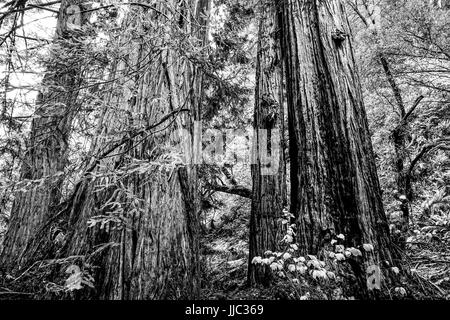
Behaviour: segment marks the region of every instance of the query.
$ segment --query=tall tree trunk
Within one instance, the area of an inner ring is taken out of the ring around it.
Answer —
[[[72,119],[76,108],[75,104],[82,79],[81,72],[82,62],[77,57],[81,56],[81,42],[74,41],[75,37],[82,37],[81,26],[87,21],[88,15],[81,13],[85,5],[83,0],[75,1],[62,1],[58,16],[55,44],[60,47],[52,55],[47,67],[47,71],[42,83],[44,90],[38,94],[36,116],[32,121],[29,146],[22,168],[21,179],[26,182],[16,194],[12,209],[9,227],[3,245],[3,249],[0,260],[3,271],[8,271],[12,268],[20,268],[23,250],[35,233],[37,226],[50,216],[53,208],[59,203],[61,196],[61,188],[64,170],[67,164],[68,141]]]
[[[276,252],[281,238],[281,229],[280,220],[282,216],[284,201],[283,197],[285,190],[283,186],[285,182],[284,175],[284,160],[281,139],[283,128],[283,117],[282,68],[282,63],[279,51],[279,35],[277,23],[277,8],[272,1],[264,1],[261,5],[256,72],[256,86],[254,116],[254,140],[252,172],[253,185],[250,227],[248,281],[250,285],[257,284],[270,284],[271,272],[269,266],[263,266],[251,263],[255,256],[263,256],[264,252],[269,251]]]
[[[105,114],[101,133],[95,144],[96,154],[86,172],[84,179],[77,186],[72,198],[59,217],[42,228],[42,234],[28,251],[34,261],[45,258],[65,259],[66,265],[56,273],[63,273],[68,264],[77,266],[85,277],[93,276],[95,289],[86,287],[76,293],[77,298],[112,299],[169,299],[192,298],[198,296],[199,284],[198,236],[199,228],[199,200],[195,164],[189,161],[185,164],[178,161],[183,153],[174,148],[174,141],[187,138],[170,135],[182,127],[194,132],[194,120],[200,119],[202,94],[202,71],[191,61],[199,57],[185,56],[179,48],[190,45],[203,49],[206,39],[208,21],[203,17],[209,13],[210,0],[184,1],[157,1],[153,5],[133,7],[126,20],[122,46],[131,46],[129,53],[117,66],[117,78],[125,80],[111,88],[116,93],[109,102],[110,107]],[[49,241],[45,234],[54,229],[60,230],[60,242]],[[187,143],[187,148],[194,148],[191,138]]]
[[[393,264],[391,241],[384,211],[361,89],[354,59],[350,29],[342,1],[318,0],[288,0],[281,3],[283,10],[281,19],[288,99],[288,116],[290,140],[291,178],[291,209],[298,221],[298,241],[303,252],[317,254],[329,241],[329,234],[346,234],[345,244],[350,247],[359,247],[363,244],[372,244],[376,250],[364,253],[364,264],[352,264],[356,275],[355,292],[360,295],[369,295],[366,270],[373,270],[372,266],[385,270]]]

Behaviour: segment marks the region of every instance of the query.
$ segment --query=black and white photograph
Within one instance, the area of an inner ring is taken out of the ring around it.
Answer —
[[[269,309],[285,302],[297,308],[321,300],[317,308],[353,306],[357,301],[425,301],[447,303],[450,299],[450,0],[0,0],[0,310],[3,303],[90,301],[173,301],[164,308],[178,319],[206,319],[242,317],[262,320]]]

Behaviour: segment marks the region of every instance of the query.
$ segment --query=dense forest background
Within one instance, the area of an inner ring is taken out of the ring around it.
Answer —
[[[213,299],[450,299],[450,0],[425,0],[230,0],[66,1],[13,0],[0,3],[0,299],[167,299],[190,298]]]

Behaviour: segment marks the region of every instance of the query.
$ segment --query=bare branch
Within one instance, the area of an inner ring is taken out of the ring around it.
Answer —
[[[423,94],[422,96],[421,94],[415,101],[413,105],[409,111],[406,114],[402,120],[403,124],[404,122],[405,124],[409,117],[419,105],[420,103],[424,98]]]
[[[433,150],[438,149],[445,149],[450,148],[449,144],[450,142],[450,138],[444,138],[436,141],[432,143],[426,145],[422,147],[421,151],[419,152],[411,162],[408,171],[409,174],[411,174],[413,170],[416,165],[423,157],[424,156]]]

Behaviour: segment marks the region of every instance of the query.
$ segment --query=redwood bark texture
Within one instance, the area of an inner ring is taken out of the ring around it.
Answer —
[[[82,80],[81,73],[82,62],[73,57],[74,61],[67,59],[61,59],[58,55],[80,54],[81,46],[73,39],[83,37],[80,29],[89,17],[81,12],[86,1],[62,1],[59,11],[55,41],[60,47],[52,56],[47,67],[47,72],[42,83],[44,90],[38,94],[37,102],[37,109],[32,123],[28,151],[22,166],[21,179],[25,182],[15,194],[15,198],[12,209],[10,223],[6,234],[0,259],[1,269],[5,271],[21,267],[23,250],[35,234],[38,226],[51,216],[53,210],[58,204],[61,198],[61,188],[67,160],[68,141],[72,119],[76,109],[76,102],[80,85]]]
[[[174,148],[182,138],[173,133],[184,127],[193,132],[194,120],[200,119],[203,72],[183,52],[178,41],[186,39],[183,45],[192,44],[202,49],[206,39],[210,0],[186,1],[160,1],[144,6],[132,6],[123,26],[127,29],[120,40],[129,51],[115,63],[115,77],[121,80],[113,85],[110,96],[105,98],[110,106],[102,117],[98,138],[93,145],[93,158],[82,180],[76,187],[73,195],[59,215],[41,226],[39,233],[26,253],[29,261],[54,259],[65,262],[54,268],[51,277],[52,281],[63,281],[65,268],[76,264],[84,274],[93,276],[94,289],[88,286],[64,296],[79,299],[167,299],[194,298],[198,296],[200,273],[198,253],[199,203],[196,168],[190,161],[182,164],[178,159],[194,146],[192,137],[187,141],[183,150]],[[58,236],[49,237],[53,230],[57,230]],[[151,35],[143,41],[143,35]]]
[[[357,281],[356,286],[361,295],[368,294],[366,282],[366,268],[373,264],[383,269],[392,265],[391,241],[384,211],[361,89],[353,53],[351,32],[342,1],[318,0],[288,0],[280,2],[282,9],[281,20],[286,77],[290,142],[291,176],[291,209],[298,222],[298,241],[303,252],[317,254],[329,240],[328,235],[341,233],[346,235],[346,245],[356,247],[366,243],[375,246],[374,252],[364,252],[364,265],[354,265]]]
[[[249,285],[260,284],[269,285],[271,278],[270,267],[252,264],[253,257],[262,256],[267,251],[277,252],[281,238],[281,222],[284,200],[284,160],[281,142],[283,118],[282,67],[279,36],[277,21],[277,8],[272,1],[263,1],[260,5],[260,21],[258,37],[258,47],[256,69],[256,84],[254,116],[254,127],[256,139],[254,139],[254,164],[252,164],[252,178],[253,182],[251,215],[250,221],[249,258],[248,279]]]

